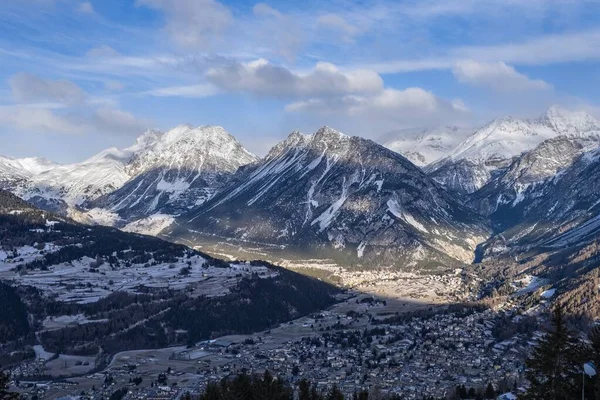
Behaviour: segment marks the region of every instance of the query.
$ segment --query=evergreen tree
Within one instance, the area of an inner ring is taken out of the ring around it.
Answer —
[[[474,388],[472,387],[468,390],[467,394],[467,398],[472,399],[476,397],[476,392]]]
[[[8,391],[9,387],[10,379],[9,375],[3,372],[0,372],[0,400],[17,400],[21,399],[21,395],[18,393],[10,392]]]
[[[524,398],[530,400],[561,400],[574,399],[580,396],[581,386],[580,381],[583,362],[580,356],[581,350],[578,342],[574,335],[567,328],[562,307],[558,304],[553,312],[551,321],[552,327],[540,341],[538,345],[533,351],[530,357],[526,362],[526,377],[530,383],[530,387]]]
[[[309,382],[305,379],[302,379],[299,383],[299,400],[312,400],[311,394],[310,391],[310,386]]]
[[[496,395],[494,388],[491,383],[488,383],[488,384],[485,391],[485,399],[495,399]]]
[[[591,331],[589,335],[590,343],[588,351],[585,353],[590,356],[588,361],[592,361],[597,369],[600,368],[600,326],[595,326]],[[586,390],[591,396],[593,393],[593,397],[589,397],[596,400],[600,400],[600,378],[597,373],[593,378],[588,378],[591,384],[586,384]]]
[[[343,394],[337,386],[338,385],[334,385],[328,393],[326,399],[329,400],[344,400],[344,396]]]

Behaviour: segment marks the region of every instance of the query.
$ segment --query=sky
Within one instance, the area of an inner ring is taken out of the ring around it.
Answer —
[[[221,125],[259,156],[295,129],[309,134],[326,124],[348,134],[377,139],[387,132],[409,128],[445,125],[477,126],[499,116],[534,117],[555,104],[600,116],[600,0],[319,0],[258,2],[243,0],[4,0],[0,12],[0,155],[15,157],[41,156],[62,163],[81,161],[107,147],[128,147],[148,128],[166,131],[180,124]]]

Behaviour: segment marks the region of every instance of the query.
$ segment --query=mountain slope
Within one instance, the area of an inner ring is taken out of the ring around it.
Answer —
[[[561,170],[556,174],[537,184],[526,186],[512,202],[500,201],[498,207],[490,215],[499,233],[481,246],[481,256],[486,257],[501,254],[517,254],[531,250],[539,251],[577,246],[597,238],[600,232],[600,187],[595,183],[600,182],[600,149],[596,149],[578,156],[571,166]]]
[[[538,196],[538,192],[547,180],[554,177],[570,167],[582,155],[600,147],[600,130],[597,135],[592,134],[582,137],[559,136],[543,142],[534,149],[517,158],[506,170],[471,196],[470,203],[476,208],[486,215],[494,214],[498,211],[518,207],[519,203],[525,200],[527,196]],[[500,217],[496,219],[498,223],[502,222]],[[510,224],[511,220],[504,222]]]
[[[471,261],[473,248],[486,235],[481,219],[465,207],[455,201],[423,172],[403,157],[371,141],[357,137],[349,137],[325,126],[311,136],[295,132],[271,150],[265,159],[238,172],[232,182],[211,200],[179,218],[176,227],[165,230],[164,234],[173,238],[197,243],[214,236],[238,240],[242,243],[261,243],[283,247],[287,253],[310,254],[342,260],[345,264],[414,266],[423,264],[436,265]]]
[[[182,125],[160,136],[149,145],[144,146],[144,151],[136,151],[126,165],[124,171],[133,178],[113,192],[93,202],[89,206],[104,208],[126,220],[148,217],[158,213],[176,215],[204,202],[233,175],[239,167],[257,161],[257,157],[250,153],[232,136],[221,127],[213,126],[193,127],[189,125]]]
[[[91,356],[89,369],[102,366],[110,354],[125,350],[165,347],[172,345],[189,344],[227,334],[254,332],[326,308],[336,302],[334,296],[340,291],[325,283],[261,261],[245,262],[225,262],[186,247],[154,237],[123,232],[114,228],[99,226],[87,226],[37,208],[8,192],[0,190],[0,297],[15,310],[1,314],[14,319],[2,333],[4,339],[0,348],[0,365],[10,361],[10,357],[31,357],[33,345],[38,345],[42,352],[58,353],[67,360],[72,355]],[[66,367],[55,372],[48,368],[47,374],[67,374]],[[21,311],[26,303],[26,315]]]
[[[562,136],[579,139],[600,133],[600,123],[586,113],[569,111],[556,107],[551,107],[538,119],[531,121],[524,121],[508,117],[495,120],[477,131],[452,151],[449,155],[428,168],[432,177],[441,184],[459,194],[473,193],[504,172],[516,157],[533,149],[546,140]]]
[[[156,139],[159,132],[155,131],[149,131],[140,139],[136,145],[124,150],[113,148],[107,149],[80,163],[61,165],[41,159],[24,159],[12,160],[13,169],[6,174],[0,173],[0,183],[2,188],[9,190],[39,207],[50,211],[67,214],[69,209],[80,206],[86,202],[113,191],[122,186],[131,176],[126,170],[126,166],[134,154],[143,150],[150,140],[148,138]],[[1,157],[0,162],[0,172],[3,165],[6,158]]]
[[[229,134],[221,127],[208,126],[196,127],[182,125],[166,133],[152,130],[139,137],[134,145],[122,150],[111,148],[103,151],[83,162],[69,165],[54,164],[41,159],[26,159],[14,160],[0,156],[0,187],[11,191],[41,208],[73,217],[80,221],[110,225],[127,222],[131,219],[150,217],[161,212],[177,214],[206,200],[241,166],[256,161],[257,157],[248,152]]]

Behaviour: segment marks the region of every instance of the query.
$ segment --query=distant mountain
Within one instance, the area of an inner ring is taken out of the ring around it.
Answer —
[[[526,201],[528,196],[538,196],[541,188],[550,180],[560,177],[582,155],[600,148],[600,130],[596,133],[583,136],[559,136],[545,141],[535,148],[516,158],[509,167],[472,195],[469,202],[481,212],[486,215],[503,215],[503,210],[519,207],[519,203]],[[496,223],[509,224],[513,221],[506,221],[504,217],[499,216]]]
[[[41,159],[21,159],[13,160],[0,157],[0,171],[7,167],[12,167],[11,171],[5,174],[0,173],[0,187],[9,190],[41,208],[66,215],[70,207],[80,206],[85,202],[111,192],[125,183],[131,177],[124,168],[138,147],[134,147],[124,150],[120,150],[113,148],[105,150],[89,159],[77,164],[61,165]]]
[[[379,139],[384,146],[404,156],[414,164],[421,167],[431,164],[446,156],[472,132],[468,129],[454,126],[443,126],[445,127],[410,129],[389,132]]]
[[[578,246],[589,241],[597,239],[600,234],[600,184],[600,149],[597,141],[595,150],[574,156],[575,160],[571,165],[533,184],[512,187],[506,183],[515,183],[509,180],[512,174],[507,173],[507,179],[476,194],[477,201],[481,202],[486,195],[497,198],[497,207],[491,209],[491,216],[497,235],[481,245],[481,256],[487,258],[501,254],[519,254],[534,249],[540,251]],[[530,160],[557,143],[554,139],[542,145],[526,158]],[[509,172],[516,171],[521,164],[515,163]],[[521,192],[514,192],[514,187],[520,188]],[[566,158],[570,154],[565,150]]]
[[[447,188],[459,194],[473,193],[501,174],[513,161],[517,157],[524,153],[533,149],[546,140],[561,136],[565,136],[576,140],[596,135],[600,132],[600,123],[588,114],[581,112],[573,112],[557,107],[551,107],[544,115],[533,121],[516,119],[509,117],[497,119],[475,132],[448,155],[428,168],[431,177]]]
[[[9,190],[41,208],[71,216],[85,222],[113,225],[120,221],[124,224],[131,218],[149,217],[162,211],[177,214],[208,199],[240,166],[256,161],[257,157],[248,152],[229,134],[221,127],[208,126],[196,127],[182,125],[166,133],[154,130],[149,131],[140,137],[134,145],[123,150],[114,148],[108,149],[81,163],[66,165],[59,165],[40,159],[26,159],[14,160],[0,156],[0,187]]]
[[[486,237],[483,221],[469,209],[453,199],[422,171],[400,155],[369,140],[344,135],[325,126],[311,136],[295,132],[272,149],[264,160],[239,170],[229,185],[208,201],[177,219],[177,226],[164,230],[168,237],[191,243],[200,242],[208,237],[220,237],[249,244],[256,243],[282,247],[291,254],[342,259],[345,264],[368,265],[402,265],[408,267],[426,264],[436,266],[471,261],[475,245]]]
[[[138,146],[124,167],[124,172],[132,178],[114,191],[87,204],[88,207],[103,209],[127,221],[148,217],[159,214],[177,215],[203,203],[215,194],[241,166],[255,162],[259,159],[249,152],[231,135],[221,127],[213,126],[194,127],[189,125],[181,125],[164,134],[155,133],[150,137],[143,136],[138,142]]]

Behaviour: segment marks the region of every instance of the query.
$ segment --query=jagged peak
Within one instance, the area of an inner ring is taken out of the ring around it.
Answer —
[[[328,126],[323,126],[313,135],[314,139],[326,139],[324,138],[333,139],[346,139],[350,137]]]

